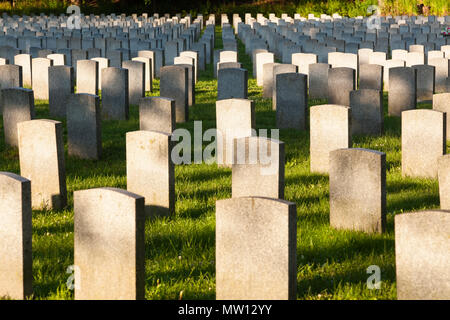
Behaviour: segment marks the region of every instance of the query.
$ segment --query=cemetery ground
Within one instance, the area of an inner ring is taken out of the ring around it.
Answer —
[[[280,140],[284,142],[286,150],[285,199],[296,203],[298,220],[297,231],[297,299],[396,299],[394,240],[394,214],[439,207],[438,180],[401,177],[401,128],[400,117],[387,117],[387,97],[386,92],[384,97],[385,117],[385,134],[379,137],[353,136],[353,146],[386,152],[387,186],[387,232],[383,234],[368,234],[361,232],[333,230],[329,225],[329,193],[328,176],[309,172],[309,128],[303,131],[289,129],[280,131]],[[214,164],[177,165],[175,169],[176,206],[174,216],[146,221],[146,299],[215,299],[215,200],[231,198],[231,169],[219,168]],[[33,210],[33,299],[73,299],[73,292],[66,285],[72,274],[66,271],[73,263],[74,228],[73,201],[73,191],[98,187],[114,187],[126,189],[125,134],[139,129],[138,106],[131,106],[129,121],[102,121],[103,156],[100,161],[82,160],[67,156],[67,140],[65,146],[68,204],[64,210]],[[194,121],[202,121],[203,131],[215,127],[215,106],[217,95],[217,81],[213,76],[213,67],[210,63],[205,71],[199,71],[199,80],[196,86],[196,104],[190,108],[188,123],[177,124],[177,128],[187,128],[193,136]],[[271,99],[262,99],[262,92],[252,75],[251,58],[245,54],[244,46],[239,42],[239,60],[249,72],[248,98],[254,100],[256,108],[256,129],[275,129],[275,113],[272,109]],[[4,145],[5,138],[0,138],[0,170],[20,174],[18,150]],[[370,275],[366,270],[372,264],[381,268],[381,289],[369,289],[366,282]],[[48,110],[48,101],[36,100],[36,119],[51,119]],[[159,80],[154,80],[152,96],[159,96]],[[221,47],[220,27],[216,27],[216,49]],[[310,100],[309,105],[325,104],[326,100]],[[65,119],[53,118],[63,122],[66,141],[67,135]],[[431,108],[431,104],[420,104],[419,108]],[[204,142],[204,147],[211,142]]]

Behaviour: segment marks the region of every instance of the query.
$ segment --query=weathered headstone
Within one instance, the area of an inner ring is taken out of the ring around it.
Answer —
[[[33,91],[29,89],[21,88],[8,88],[2,90],[3,123],[5,142],[7,145],[14,146],[18,146],[18,141],[17,124],[23,121],[28,121],[34,118],[35,114]]]
[[[188,106],[191,106],[195,104],[195,73],[194,66],[190,64],[179,64],[175,63],[176,65],[181,66],[187,69],[188,71]]]
[[[145,291],[145,220],[144,197],[117,188],[98,188],[74,192],[74,247],[75,279],[81,282],[79,286],[75,285],[75,300],[125,300],[144,299]]]
[[[343,67],[329,69],[328,74],[328,103],[333,104],[346,106],[350,106],[350,92],[355,90],[355,70],[351,68]]]
[[[67,200],[66,178],[64,154],[63,128],[61,122],[52,120],[41,119],[21,122],[17,124],[18,129],[19,149],[20,170],[22,176],[32,181],[31,187],[32,195],[32,207],[36,209],[41,209],[46,208],[59,210],[66,206]]]
[[[411,67],[417,71],[417,102],[432,101],[433,96],[435,89],[435,67],[430,65],[415,65]]]
[[[256,197],[243,197],[216,201],[216,299],[221,300],[248,299],[252,300],[269,299],[296,299],[296,287],[297,269],[296,265],[297,217],[295,204],[288,201]],[[267,226],[277,226],[275,228]]]
[[[129,100],[129,104],[135,105],[139,104],[140,99],[145,96],[145,63],[138,61],[127,60],[122,62],[122,67],[128,70],[128,82]]]
[[[352,119],[352,134],[363,134],[380,135],[383,133],[384,123],[384,119],[383,96],[381,91],[372,89],[361,89],[350,92],[350,103]]]
[[[446,81],[450,76],[450,60],[447,56],[447,58],[433,58],[428,60],[428,65],[436,67],[435,68],[435,88],[437,93],[441,93],[446,92],[447,88],[446,87]]]
[[[49,77],[48,68],[53,65],[52,60],[45,58],[33,58],[32,61],[32,86],[34,94],[34,98],[36,99],[49,100]]]
[[[448,93],[433,94],[432,104],[433,110],[444,112],[447,114],[446,119],[447,117],[446,130],[446,136],[449,141],[450,138],[450,92]]]
[[[219,166],[231,166],[233,161],[233,139],[252,136],[252,129],[255,128],[255,108],[253,100],[241,99],[233,99],[220,100],[216,101],[216,127],[218,132],[217,143],[217,162]]]
[[[309,98],[314,99],[326,99],[328,95],[328,73],[331,66],[326,63],[318,63],[314,64],[309,64],[309,88],[308,95],[309,93]]]
[[[389,91],[389,71],[391,68],[400,67],[405,67],[405,61],[401,60],[386,60],[384,65],[383,66],[383,83],[384,91]]]
[[[383,91],[383,66],[376,64],[364,64],[360,66],[359,83],[359,89],[372,89],[376,90]]]
[[[160,96],[170,98],[175,100],[176,118],[176,122],[184,122],[188,121],[189,117],[188,94],[189,82],[188,69],[182,66],[176,65],[166,66],[161,68],[160,73]]]
[[[0,215],[2,223],[2,227],[0,227],[0,237],[2,245],[0,247],[0,297],[5,297],[15,299],[25,299],[31,296],[32,292],[32,283],[33,279],[32,270],[32,220],[31,197],[31,185],[29,180],[10,172],[0,172]]]
[[[175,100],[169,98],[159,97],[147,97],[140,100],[139,106],[139,110],[140,130],[153,131],[157,131],[172,134],[173,130],[175,130]]]
[[[293,54],[292,55],[292,64],[297,66],[298,70],[298,74],[299,73],[305,74],[309,76],[309,64],[313,64],[318,62],[318,58],[316,54],[306,53],[295,53]]]
[[[447,154],[439,158],[438,163],[438,176],[439,186],[440,204],[440,208],[444,210],[450,210],[450,155]]]
[[[310,108],[310,172],[329,173],[329,153],[334,150],[344,148],[350,148],[352,143],[351,134],[351,110],[348,106],[330,105],[318,105]]]
[[[278,64],[273,67],[273,80],[272,89],[273,87],[272,96],[272,109],[274,110],[276,109],[277,101],[276,102],[277,95],[276,93],[277,85],[276,81],[279,74],[288,73],[297,73],[297,66],[292,64]]]
[[[66,64],[66,59],[65,55],[60,53],[55,53],[57,54],[50,54],[46,56],[43,56],[53,61],[53,66],[67,65]]]
[[[173,65],[174,63],[174,58],[178,56],[180,49],[177,41],[167,41],[164,48],[165,60],[165,65],[168,66]]]
[[[0,89],[12,88],[15,87],[22,87],[23,85],[22,70],[22,66],[6,64],[4,65],[0,65]],[[1,90],[0,91],[0,116],[2,113],[2,107]]]
[[[85,93],[94,95],[98,95],[98,90],[99,86],[98,83],[99,79],[98,74],[98,62],[94,60],[77,60],[77,70],[76,77],[77,93]]]
[[[448,267],[450,264],[450,239],[449,235],[450,225],[450,211],[440,210],[430,210],[426,211],[400,214],[395,215],[395,256],[397,292],[397,299],[402,300],[446,300],[450,299],[450,283],[448,275]]]
[[[256,68],[256,72],[253,76],[257,78],[257,85],[259,86],[263,86],[264,73],[263,72],[263,65],[267,63],[274,63],[274,54],[269,52],[264,52],[256,54],[255,59]]]
[[[128,69],[110,67],[102,70],[102,116],[104,119],[123,120],[128,119],[129,113],[128,76]]]
[[[69,156],[75,156],[84,159],[100,159],[102,151],[101,126],[101,112],[100,108],[99,97],[95,95],[87,94],[74,94],[70,95],[67,101],[67,130],[68,152]]]
[[[277,128],[283,129],[290,128],[300,130],[305,130],[306,124],[308,102],[307,89],[307,75],[298,73],[284,73],[277,75],[276,88],[276,118]]]
[[[175,209],[175,192],[174,165],[171,159],[171,133],[160,132],[156,131],[135,131],[126,133],[127,182],[127,190],[141,195],[145,197],[145,209],[147,217],[167,216],[173,214]]]
[[[273,96],[273,71],[275,66],[280,64],[278,63],[266,63],[262,65],[263,81],[263,98],[272,98]]]
[[[98,62],[98,83],[100,91],[101,89],[101,81],[102,83],[101,76],[102,70],[109,67],[110,66],[110,62],[109,59],[101,57],[95,57],[95,58],[90,59]]]
[[[25,86],[31,87],[32,85],[31,64],[32,64],[31,55],[27,54],[19,54],[14,57],[14,64],[22,66],[23,84]]]
[[[227,68],[218,70],[218,93],[217,100],[230,99],[234,98],[241,99],[246,99],[248,94],[248,73],[246,69],[238,68]]]
[[[253,137],[247,137],[239,138],[234,141],[234,160],[232,166],[232,197],[241,197],[252,196],[265,197],[279,199],[284,199],[284,160],[285,156],[284,149],[284,143],[278,140],[255,136]]]
[[[401,115],[402,129],[402,175],[413,177],[437,178],[438,168],[438,159],[446,153],[446,114],[440,111],[424,109],[403,111]]]
[[[384,232],[386,223],[386,154],[378,151],[356,148],[350,148],[348,149],[339,149],[330,152],[329,176],[330,182],[330,225],[334,228],[368,232],[369,233],[380,233]]]
[[[410,67],[396,67],[390,68],[389,75],[389,83],[388,106],[389,115],[394,116],[401,116],[402,111],[414,109],[416,108],[417,98],[417,71]]]
[[[74,74],[73,67],[62,65],[64,66],[53,66],[49,67],[48,71],[49,75],[49,107],[50,115],[57,117],[66,117],[66,108],[68,99],[70,95],[74,93],[73,82]]]

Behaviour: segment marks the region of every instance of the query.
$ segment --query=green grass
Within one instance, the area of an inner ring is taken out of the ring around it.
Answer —
[[[297,276],[298,282],[297,295],[298,299],[396,299],[393,217],[398,213],[439,207],[438,185],[437,180],[401,178],[400,119],[386,116],[385,133],[382,137],[354,136],[354,147],[367,148],[387,152],[387,232],[382,235],[370,235],[358,232],[332,230],[329,226],[329,197],[328,176],[309,173],[309,131],[280,130],[280,139],[285,142],[286,153],[285,198],[296,203],[298,218],[297,254],[298,258]],[[215,200],[231,197],[231,170],[219,168],[214,164],[176,165],[176,209],[173,217],[146,222],[146,299],[179,299],[180,295],[185,299],[215,299]],[[103,148],[103,158],[99,161],[82,160],[68,157],[66,143],[66,162],[68,205],[65,210],[33,211],[33,255],[34,299],[73,299],[73,292],[67,289],[66,282],[69,276],[66,271],[73,262],[73,190],[110,186],[126,189],[125,133],[139,128],[137,106],[131,106],[129,121],[106,121],[102,122]],[[199,73],[199,81],[196,88],[196,105],[190,108],[190,121],[176,126],[193,131],[193,121],[203,121],[203,130],[215,127],[215,102],[217,94],[217,82],[212,76],[212,65],[208,65],[207,70]],[[271,107],[271,100],[262,98],[261,91],[252,75],[251,63],[241,42],[239,48],[239,60],[249,72],[249,99],[255,100],[257,128],[275,128],[275,113]],[[20,173],[17,149],[4,145],[3,126],[1,122],[0,139],[0,170]],[[366,270],[369,265],[378,265],[381,269],[382,289],[369,291],[366,286],[367,277]],[[48,101],[36,101],[37,118],[49,118]],[[159,95],[159,82],[155,79],[153,95]],[[219,32],[216,38],[216,47],[222,46]],[[310,101],[310,105],[320,104],[326,101]]]

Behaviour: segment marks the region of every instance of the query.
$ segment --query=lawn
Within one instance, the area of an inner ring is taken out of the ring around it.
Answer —
[[[285,198],[296,203],[298,219],[297,261],[297,299],[396,299],[393,217],[399,213],[439,207],[438,180],[401,178],[401,158],[400,119],[385,115],[385,133],[382,137],[353,136],[353,146],[387,152],[387,232],[382,235],[370,235],[358,232],[332,230],[329,226],[329,197],[328,176],[309,173],[309,130],[280,130],[280,138],[285,144],[286,157]],[[231,170],[220,168],[215,164],[177,165],[175,170],[176,196],[175,216],[146,222],[146,299],[215,299],[215,200],[231,197]],[[67,157],[67,142],[66,146],[66,166],[68,197],[68,206],[63,210],[33,211],[33,253],[34,299],[73,299],[73,292],[67,288],[66,282],[71,274],[66,269],[73,264],[73,191],[98,187],[114,187],[126,189],[125,132],[139,130],[138,106],[131,106],[129,121],[102,121],[103,157],[100,161],[83,160]],[[208,65],[206,70],[199,73],[199,80],[196,87],[196,104],[190,108],[189,122],[176,126],[193,131],[194,121],[202,121],[203,130],[215,127],[215,102],[217,94],[217,82],[213,77],[212,65]],[[251,62],[240,42],[239,47],[239,60],[249,72],[249,98],[256,102],[256,128],[275,129],[275,114],[271,106],[271,99],[262,99],[262,89],[257,86],[252,74]],[[0,170],[20,173],[17,149],[4,145],[3,123],[0,136]],[[381,290],[371,290],[367,288],[367,267],[377,265],[381,270]],[[48,101],[36,101],[36,118],[49,118]],[[221,47],[220,27],[216,27],[216,49]],[[159,94],[159,81],[155,79],[153,96]],[[309,100],[309,106],[326,102]],[[388,100],[385,94],[385,110]],[[430,108],[429,104],[420,106]]]

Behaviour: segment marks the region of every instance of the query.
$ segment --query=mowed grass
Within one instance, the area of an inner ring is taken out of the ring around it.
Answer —
[[[396,299],[393,217],[398,213],[439,207],[438,184],[436,180],[401,178],[401,158],[400,119],[385,116],[385,134],[380,137],[357,136],[353,138],[353,146],[387,152],[387,232],[382,235],[370,235],[358,232],[332,230],[329,226],[329,189],[327,176],[309,173],[309,130],[280,130],[280,139],[285,142],[286,159],[285,198],[296,203],[298,219],[297,261],[297,299]],[[146,222],[146,299],[215,299],[215,200],[231,197],[231,170],[218,168],[216,164],[176,165],[176,211],[174,216]],[[63,210],[33,211],[33,253],[34,299],[73,299],[73,291],[68,289],[66,283],[70,275],[66,269],[74,263],[73,252],[73,191],[99,187],[114,187],[126,189],[125,133],[139,129],[138,106],[131,106],[129,121],[102,121],[103,157],[98,161],[81,160],[67,156],[67,133],[65,129],[68,206]],[[189,122],[176,125],[193,133],[194,121],[202,121],[203,131],[215,127],[215,103],[217,96],[217,81],[213,78],[212,64],[199,73],[199,81],[196,87],[196,104],[190,108]],[[262,98],[262,91],[253,77],[251,62],[240,42],[239,47],[239,60],[249,72],[249,99],[255,100],[257,129],[275,129],[275,113],[272,109],[271,100]],[[3,123],[1,124],[0,151],[0,170],[20,174],[18,150],[4,145]],[[380,266],[382,284],[379,290],[368,290],[366,283],[368,276],[366,269],[372,265]],[[36,118],[49,118],[48,101],[36,101]],[[220,27],[216,28],[216,49],[221,47]],[[154,92],[146,95],[159,95],[159,80],[154,80]],[[309,101],[309,105],[322,104],[327,101]],[[56,119],[63,122],[66,129],[65,119]],[[211,142],[205,141],[203,148]]]

